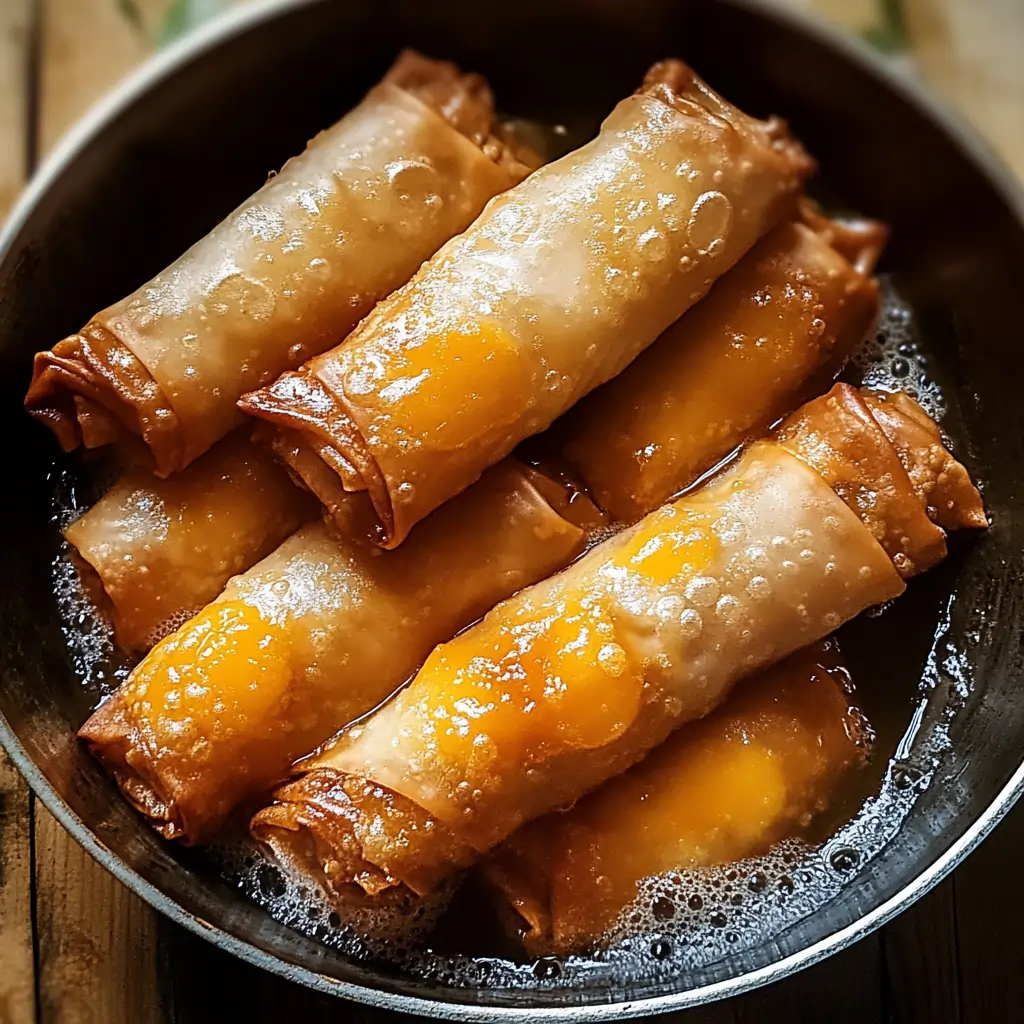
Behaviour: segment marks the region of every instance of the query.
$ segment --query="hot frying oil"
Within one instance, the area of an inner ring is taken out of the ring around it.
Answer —
[[[950,575],[940,570],[913,582],[905,595],[880,615],[863,616],[839,630],[840,645],[856,686],[856,700],[875,733],[874,753],[867,767],[853,775],[844,795],[801,836],[792,836],[762,856],[722,867],[675,873],[644,880],[636,898],[589,956],[531,960],[511,945],[477,891],[456,897],[445,913],[446,894],[429,904],[411,904],[390,935],[371,914],[346,921],[303,881],[286,878],[248,841],[200,852],[208,864],[284,923],[352,957],[387,960],[420,978],[456,986],[518,989],[636,984],[703,968],[733,953],[761,945],[828,902],[851,883],[889,843],[932,778],[949,743],[948,727],[971,687],[965,659],[957,652],[948,624],[956,600]],[[891,285],[885,282],[878,328],[852,359],[843,378],[884,390],[905,390],[942,424],[947,402],[917,338],[912,312]],[[130,667],[115,651],[109,632],[83,595],[66,551],[54,562],[54,583],[73,664],[83,682],[83,698],[93,703],[117,686]],[[61,529],[95,496],[61,473],[55,485],[54,522]],[[369,930],[383,935],[373,944],[364,939]]]

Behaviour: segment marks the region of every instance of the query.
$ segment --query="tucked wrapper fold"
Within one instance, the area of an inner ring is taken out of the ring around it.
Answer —
[[[309,494],[294,485],[283,468],[269,454],[237,434],[223,440],[180,473],[163,480],[140,468],[130,469],[117,479],[109,491],[64,531],[90,596],[113,623],[117,643],[126,650],[146,650],[217,597],[231,577],[250,568],[319,510]]]
[[[946,557],[946,534],[937,523],[939,513],[928,501],[928,490],[924,483],[936,462],[931,445],[923,448],[915,443],[926,420],[939,438],[937,426],[909,395],[884,401],[874,392],[837,384],[830,393],[807,404],[781,424],[778,434],[779,442],[814,467],[861,520],[890,557],[899,574],[906,579],[933,566]],[[952,526],[987,526],[980,497],[966,471],[938,440],[945,477],[958,481],[954,499],[941,518]],[[884,406],[886,414],[884,429],[872,410]]]
[[[878,284],[869,276],[887,233],[878,222],[839,223],[820,216],[805,204],[801,219],[778,225],[712,287],[710,294],[672,326],[623,373],[586,398],[556,428],[564,439],[563,455],[599,505],[620,521],[633,522],[691,483],[744,441],[763,432],[836,374],[853,348],[866,336],[878,312]]]
[[[308,773],[279,793],[279,804],[255,816],[254,833],[269,840],[296,871],[326,878],[339,902],[372,878],[375,892],[387,885],[424,892],[501,842],[526,821],[574,804],[581,796],[635,764],[679,727],[714,710],[737,680],[829,634],[842,622],[903,592],[901,573],[925,565],[936,551],[923,505],[894,451],[855,390],[839,384],[831,394],[798,410],[776,440],[758,442],[713,480],[595,548],[567,570],[504,601],[474,627],[435,649],[410,684],[385,705],[301,766]],[[349,839],[337,845],[324,829],[323,793],[345,793],[347,819],[330,822]],[[317,832],[320,855],[330,857],[329,871],[307,860],[315,845],[292,838],[309,827]],[[415,822],[394,804],[385,816],[380,804],[396,798],[415,805]],[[354,838],[377,822],[372,847]]]
[[[773,225],[792,211],[812,163],[780,122],[751,119],[713,92],[684,64],[670,60],[651,69],[642,89],[612,110],[594,141],[542,169],[491,203],[470,228],[444,246],[407,285],[379,304],[344,343],[242,400],[241,407],[287,434],[276,447],[329,508],[345,505],[340,492],[360,496],[375,516],[374,540],[387,548],[399,544],[417,520],[468,485],[524,438],[542,430],[577,400],[621,370],[694,303]]]
[[[407,51],[355,109],[317,137],[262,188],[177,261],[131,295],[93,317],[81,331],[37,355],[26,407],[52,428],[65,449],[109,443],[127,434],[142,437],[161,476],[184,467],[240,422],[236,399],[340,341],[377,301],[403,282],[445,241],[468,225],[491,197],[521,180],[540,159],[506,141],[495,120],[493,99],[483,78]]]
[[[384,552],[361,541],[337,539],[319,522],[303,527],[251,570],[234,578],[214,602],[151,650],[119,690],[88,719],[79,734],[110,769],[128,798],[167,837],[199,843],[219,833],[235,811],[265,797],[269,787],[286,777],[291,762],[382,701],[414,671],[433,647],[476,619],[502,598],[564,566],[585,546],[585,524],[596,514],[585,498],[574,499],[530,469],[508,459],[488,472],[474,487],[422,523],[399,552]]]
[[[481,865],[483,876],[491,883],[510,928],[532,955],[564,954],[592,948],[617,927],[627,910],[637,906],[644,880],[678,878],[678,872],[736,861],[765,852],[777,841],[802,828],[833,803],[852,770],[865,760],[870,733],[860,715],[851,707],[847,676],[833,640],[803,650],[737,687],[726,703],[702,721],[682,728],[636,766],[581,800],[570,812],[549,815],[525,826]]]
[[[938,426],[913,398],[901,392],[892,393],[862,388],[861,396],[896,452],[930,518],[945,530],[987,527],[988,523],[981,497],[965,467],[956,460],[945,446]]]

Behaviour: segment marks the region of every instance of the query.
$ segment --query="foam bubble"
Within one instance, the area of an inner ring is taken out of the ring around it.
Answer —
[[[358,959],[381,957],[399,961],[408,955],[411,948],[422,944],[447,906],[452,891],[440,892],[429,900],[416,899],[411,893],[406,900],[389,900],[385,908],[371,900],[346,905],[343,912],[311,881],[284,868],[260,845],[247,838],[208,847],[203,853],[224,879],[239,889],[281,923],[331,948]]]
[[[127,676],[131,665],[114,643],[112,627],[106,617],[91,601],[69,545],[61,539],[60,547],[51,564],[51,580],[61,626],[73,671],[85,688],[103,698],[114,691]],[[103,492],[110,483],[110,473],[100,467],[94,479],[56,468],[52,471],[53,493],[51,508],[51,521],[61,532],[83,513]]]
[[[946,412],[946,402],[941,388],[933,378],[929,359],[920,346],[913,314],[909,304],[901,297],[890,279],[883,276],[881,280],[881,301],[876,331],[852,354],[846,374],[866,386],[889,392],[904,391],[917,400],[932,419],[941,420]]]
[[[154,628],[146,638],[146,648],[151,647],[181,627],[201,609],[194,608],[192,609],[181,609],[169,616]]]
[[[670,943],[672,971],[700,970],[732,953],[761,946],[835,897],[861,866],[877,856],[893,837],[921,791],[894,785],[892,767],[878,796],[866,802],[860,813],[825,843],[815,848],[798,838],[785,839],[766,854],[723,866],[668,874],[644,880],[634,903],[625,911],[601,943],[609,960],[649,975],[651,960],[663,960],[653,950],[655,942]],[[919,769],[920,778],[930,777],[935,764]]]

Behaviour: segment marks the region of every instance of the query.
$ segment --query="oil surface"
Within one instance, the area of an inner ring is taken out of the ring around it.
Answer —
[[[857,701],[877,734],[872,764],[854,780],[845,799],[814,826],[811,834],[786,840],[767,855],[720,868],[685,872],[646,880],[635,900],[590,956],[525,961],[499,936],[495,920],[479,910],[480,899],[458,899],[446,913],[443,899],[431,906],[413,906],[382,943],[370,944],[361,937],[368,930],[389,932],[368,912],[346,922],[302,881],[284,877],[251,843],[206,850],[209,866],[285,924],[355,959],[385,959],[422,979],[455,986],[522,989],[611,985],[659,980],[707,966],[728,955],[763,944],[835,897],[890,841],[930,783],[950,742],[948,727],[973,686],[963,657],[948,628],[956,598],[948,579],[927,586],[916,582],[895,605],[841,628],[840,642],[855,681]],[[890,283],[883,281],[883,302],[877,330],[853,357],[843,379],[883,389],[908,391],[941,424],[947,401],[916,335],[913,313]],[[91,704],[116,688],[130,668],[114,649],[109,629],[91,607],[66,550],[54,560],[53,582],[73,664]],[[83,486],[67,473],[56,475],[53,524],[61,529],[95,498],[104,480]],[[899,642],[901,657],[890,658],[893,637]]]
[[[86,592],[68,545],[63,542],[51,565],[53,590],[73,670],[82,684],[85,697],[94,705],[115,690],[128,675],[131,664],[115,645],[112,626],[94,607]],[[114,481],[115,473],[108,467],[100,464],[88,476],[55,469],[51,475],[53,494],[51,521],[57,531],[62,531],[97,500]]]

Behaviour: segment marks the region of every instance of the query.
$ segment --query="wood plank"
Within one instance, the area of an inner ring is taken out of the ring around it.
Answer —
[[[855,33],[861,33],[877,25],[882,16],[881,7],[881,0],[781,0],[788,6],[812,11],[827,20]]]
[[[1018,805],[977,851],[958,869],[953,878],[962,1018],[964,1024],[987,1024],[991,1022],[1019,1020],[1021,1016],[1020,975],[1021,921],[1024,916],[1024,892],[1019,884],[1021,852],[1024,847],[1024,805]]]
[[[26,170],[27,127],[26,123],[28,46],[31,12],[31,0],[4,0],[0,5],[0,221],[4,218],[22,185]]]
[[[37,802],[35,811],[36,897],[36,927],[38,958],[39,1021],[43,1024],[156,1024],[164,1020],[158,1004],[155,914],[70,838],[60,824]]]
[[[956,941],[955,905],[953,882],[950,878],[912,908],[899,916],[883,929],[881,937],[885,968],[888,1017],[889,1024],[958,1024],[961,1018]]]
[[[926,80],[953,105],[959,108],[1003,156],[1020,177],[1024,177],[1024,62],[1021,58],[1021,46],[1024,39],[1024,5],[1014,0],[975,0],[971,4],[958,0],[904,0],[904,15],[917,66]]]
[[[31,894],[31,798],[27,785],[4,753],[0,750],[0,1024],[28,1024],[35,1020],[34,965]]]
[[[114,0],[40,0],[42,7],[42,37],[39,138],[40,152],[44,155],[59,137],[99,98],[151,53],[150,36],[123,13],[123,5]],[[146,26],[156,22],[167,8],[167,0],[134,0]]]
[[[31,838],[31,795],[27,785],[2,751],[0,751],[0,1024],[29,1024],[35,1020],[34,955],[31,895],[32,865]],[[28,59],[32,0],[5,0],[0,6],[0,219],[5,217],[24,181],[27,161]]]

